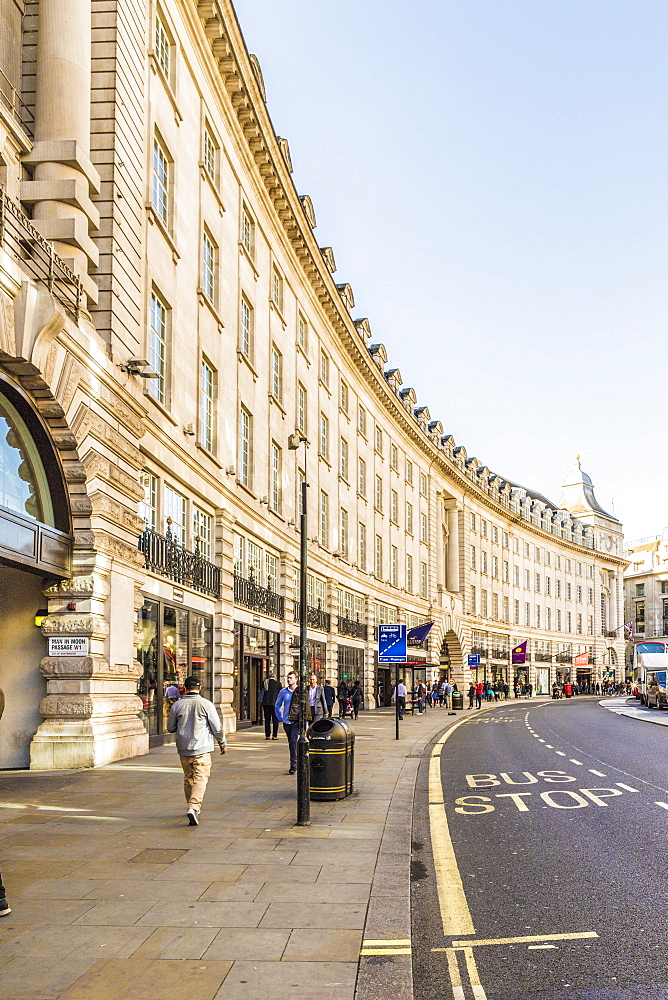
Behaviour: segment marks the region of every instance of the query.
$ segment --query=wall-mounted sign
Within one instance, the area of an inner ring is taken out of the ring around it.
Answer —
[[[89,650],[89,637],[67,636],[54,636],[48,638],[48,652],[49,656],[80,656],[87,655]]]
[[[183,603],[184,599],[184,594],[183,590],[173,588],[173,600],[176,602]]]
[[[480,661],[481,659],[480,654],[468,654],[468,665],[471,669],[480,666]]]

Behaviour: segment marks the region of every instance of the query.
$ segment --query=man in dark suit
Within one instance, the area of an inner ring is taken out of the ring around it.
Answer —
[[[310,683],[307,689],[307,693],[309,708],[309,718],[311,722],[315,722],[328,715],[328,708],[324,694],[323,686],[319,684],[317,674],[312,673],[310,677]]]
[[[333,707],[336,696],[336,692],[329,679],[326,679],[323,690],[328,711],[327,713],[330,718],[333,714]]]
[[[266,741],[271,738],[278,740],[278,719],[275,712],[275,706],[280,688],[273,671],[270,671],[267,677],[263,682],[260,692],[259,700],[261,705],[264,718],[265,734]]]

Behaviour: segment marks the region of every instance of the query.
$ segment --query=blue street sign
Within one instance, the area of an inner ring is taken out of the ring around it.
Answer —
[[[407,625],[378,625],[378,660],[379,664],[396,663],[405,663],[407,659]]]
[[[468,654],[468,667],[476,667],[480,665],[480,658],[481,660],[480,654]]]

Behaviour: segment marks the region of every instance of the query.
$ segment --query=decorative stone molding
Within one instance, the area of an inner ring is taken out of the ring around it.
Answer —
[[[82,616],[69,613],[64,615],[50,614],[44,621],[41,627],[44,636],[61,635],[81,635],[88,636],[94,639],[105,639],[109,633],[109,624],[106,619],[101,616],[93,614]]]

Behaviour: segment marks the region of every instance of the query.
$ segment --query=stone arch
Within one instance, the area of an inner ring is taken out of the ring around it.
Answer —
[[[439,643],[437,648],[441,651],[446,643],[450,659],[450,678],[458,683],[460,690],[462,682],[467,679],[464,666],[463,638],[457,629],[456,623],[453,627],[448,628],[441,626]]]

